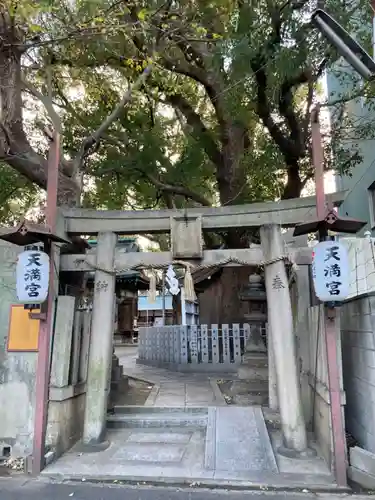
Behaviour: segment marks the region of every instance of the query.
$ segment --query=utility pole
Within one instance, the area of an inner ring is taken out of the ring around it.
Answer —
[[[46,242],[44,250],[50,257],[49,284],[49,290],[47,300],[41,307],[41,312],[38,318],[40,322],[39,333],[39,339],[36,374],[34,437],[33,442],[32,475],[38,475],[44,467],[45,442],[48,413],[50,372],[50,339],[53,326],[54,294],[54,278],[55,274],[54,263],[54,254],[52,250],[52,244]],[[60,136],[58,132],[54,132],[49,151],[48,160],[47,194],[46,207],[46,224],[51,233],[55,233],[56,227],[58,176],[60,156]]]
[[[324,333],[326,349],[330,404],[333,445],[333,459],[336,482],[338,486],[347,486],[347,480],[346,439],[342,412],[339,361],[337,353],[337,338],[340,326],[337,310],[338,302],[326,302],[323,304],[324,310]],[[311,116],[312,152],[315,175],[316,199],[316,219],[297,225],[293,234],[297,236],[314,232],[318,233],[320,242],[330,239],[328,231],[356,234],[366,223],[346,217],[340,217],[331,206],[327,206],[324,188],[324,155],[320,128],[319,105],[313,109]]]
[[[347,486],[346,437],[342,415],[339,361],[337,355],[337,344],[336,339],[340,324],[337,309],[334,305],[328,303],[324,305],[324,318],[325,338],[329,387],[329,393],[331,409],[331,420],[333,440],[334,456],[334,464],[337,484],[340,486]],[[316,199],[317,205],[316,209],[317,213],[317,218],[320,220],[326,216],[327,210],[324,187],[324,160],[320,129],[319,110],[317,106],[312,113],[312,152],[315,171]],[[324,241],[329,239],[327,225],[321,225],[318,231],[319,241]]]

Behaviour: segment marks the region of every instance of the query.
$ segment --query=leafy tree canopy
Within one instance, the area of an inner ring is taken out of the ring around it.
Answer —
[[[102,0],[50,1],[3,0],[0,11],[0,159],[14,170],[6,170],[14,178],[9,185],[25,182],[23,176],[40,188],[46,185],[46,152],[51,133],[49,126],[61,132],[63,151],[60,167],[60,203],[109,208],[238,204],[253,201],[297,197],[312,176],[310,122],[312,107],[318,99],[322,101],[320,77],[329,69],[346,85],[342,93],[331,97],[331,103],[322,102],[334,114],[334,128],[325,135],[326,167],[348,172],[361,160],[357,143],[374,135],[374,126],[369,113],[359,118],[346,112],[347,103],[361,96],[370,110],[374,102],[374,88],[360,84],[354,75],[338,65],[338,57],[311,25],[309,19],[316,2],[305,0],[209,0],[144,0],[130,1]],[[367,48],[371,42],[371,12],[367,1],[347,2],[331,0],[326,2],[326,9]]]

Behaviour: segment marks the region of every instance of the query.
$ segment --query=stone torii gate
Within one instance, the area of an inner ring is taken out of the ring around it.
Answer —
[[[311,248],[287,248],[282,239],[280,227],[294,227],[315,217],[316,197],[305,198],[230,207],[190,209],[188,214],[178,210],[112,211],[99,211],[80,209],[60,210],[60,217],[64,219],[65,230],[64,237],[87,235],[99,235],[96,254],[61,255],[60,267],[62,271],[95,271],[95,282],[92,324],[83,437],[83,444],[94,449],[105,447],[106,415],[112,354],[113,314],[116,271],[141,268],[165,267],[177,260],[183,260],[196,266],[227,265],[265,265],[265,272],[269,325],[272,332],[272,346],[278,391],[278,402],[281,418],[285,453],[294,455],[305,454],[308,445],[302,408],[296,362],[291,304],[285,262],[307,265],[311,263]],[[245,229],[260,227],[261,245],[251,245],[249,249],[226,250],[203,250],[202,231],[219,231],[237,228]],[[171,252],[116,254],[115,248],[118,234],[145,234],[171,232]],[[345,193],[341,192],[329,196],[331,204],[338,206],[345,198]]]

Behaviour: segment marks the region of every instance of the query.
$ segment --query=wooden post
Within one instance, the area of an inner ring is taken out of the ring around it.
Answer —
[[[346,439],[341,404],[341,397],[340,376],[337,355],[337,345],[336,336],[339,328],[338,316],[334,307],[328,303],[324,303],[325,333],[327,359],[327,364],[329,383],[329,390],[333,448],[335,476],[337,485],[346,487],[347,483]],[[318,219],[323,219],[326,214],[326,197],[324,191],[324,160],[323,147],[321,137],[319,115],[319,106],[315,106],[311,118],[313,160],[315,169],[315,179],[317,203],[317,215]],[[320,224],[319,231],[319,242],[329,239],[327,225]]]
[[[272,334],[272,340],[278,388],[278,399],[281,418],[284,445],[280,451],[290,455],[305,451],[307,447],[307,438],[299,388],[295,355],[295,349],[291,303],[287,278],[284,261],[279,259],[283,254],[283,248],[280,227],[276,225],[261,226],[260,233],[261,241],[265,262],[265,276],[268,310],[268,319]],[[267,265],[267,261],[273,262]]]
[[[84,421],[83,444],[92,446],[99,445],[104,441],[106,426],[107,409],[110,381],[110,373],[112,362],[114,317],[113,319],[115,288],[115,275],[104,271],[113,271],[114,265],[115,248],[117,239],[116,234],[109,232],[98,233],[97,257],[96,264],[98,268],[95,272],[95,283],[91,335],[88,370],[85,415]]]
[[[33,438],[32,471],[32,475],[38,475],[45,466],[45,444],[48,415],[50,371],[51,343],[51,337],[53,325],[53,318],[55,302],[55,297],[54,288],[56,284],[55,267],[55,259],[56,255],[54,245],[46,242],[44,251],[50,255],[49,284],[49,291],[47,300],[41,307],[41,312],[46,314],[46,318],[40,318],[38,352],[36,372],[34,434]],[[46,225],[53,233],[56,229],[58,182],[60,154],[60,137],[58,132],[54,132],[53,140],[50,146],[48,158],[47,194],[46,207]]]

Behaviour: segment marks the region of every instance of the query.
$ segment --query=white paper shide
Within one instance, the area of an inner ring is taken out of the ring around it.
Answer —
[[[171,264],[170,266],[169,264],[168,269],[166,275],[166,283],[170,293],[173,295],[178,295],[180,291],[179,284],[178,280]]]
[[[314,248],[313,255],[312,271],[315,293],[319,300],[326,302],[333,302],[345,300],[349,294],[349,261],[347,249],[344,245],[336,241],[326,241],[318,243]]]
[[[47,298],[49,282],[49,256],[44,252],[36,250],[29,250],[19,253],[16,271],[17,295],[19,302],[26,304],[42,304]]]

